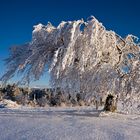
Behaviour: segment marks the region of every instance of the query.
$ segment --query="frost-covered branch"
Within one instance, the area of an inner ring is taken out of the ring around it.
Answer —
[[[123,38],[114,32],[112,31],[108,31],[96,18],[92,16],[86,22],[82,20],[62,22],[55,28],[50,22],[46,25],[39,24],[35,26],[32,35],[32,41],[25,45],[18,47],[12,48],[12,52],[10,56],[6,61],[7,71],[1,79],[5,82],[12,77],[13,77],[16,72],[20,72],[23,73],[23,80],[28,83],[31,80],[38,80],[42,74],[44,74],[46,69],[50,71],[51,79],[51,85],[54,87],[60,87],[67,93],[71,93],[74,97],[76,92],[81,93],[85,98],[89,96],[102,96],[105,94],[112,92],[115,94],[128,94],[132,95],[132,93],[140,94],[140,75],[139,71],[140,67],[140,45],[137,38],[133,35],[129,35],[125,38]]]

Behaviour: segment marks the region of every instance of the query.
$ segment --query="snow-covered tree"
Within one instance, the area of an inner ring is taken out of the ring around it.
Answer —
[[[129,35],[124,39],[113,31],[108,31],[95,17],[91,16],[86,22],[83,19],[75,21],[70,21],[66,22],[62,21],[56,28],[50,22],[46,25],[39,24],[35,26],[32,35],[32,41],[25,45],[12,48],[12,52],[8,59],[6,59],[7,71],[1,79],[5,82],[12,77],[18,72],[23,74],[23,78],[20,80],[24,83],[28,83],[32,80],[38,80],[45,71],[49,70],[51,77],[50,84],[51,82],[52,87],[61,87],[65,93],[68,93],[74,96],[79,92],[86,100],[93,97],[101,97],[106,94],[111,93],[119,95],[124,102],[126,102],[126,98],[132,98],[136,95],[140,97],[140,45],[136,36]]]

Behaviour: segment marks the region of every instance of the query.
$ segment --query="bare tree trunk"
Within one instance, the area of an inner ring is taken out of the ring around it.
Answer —
[[[113,95],[109,94],[106,99],[105,104],[104,110],[106,111],[115,112],[117,109],[117,102],[116,104],[117,100],[115,100]]]
[[[95,101],[96,109],[97,110],[98,110],[99,104],[98,100]]]

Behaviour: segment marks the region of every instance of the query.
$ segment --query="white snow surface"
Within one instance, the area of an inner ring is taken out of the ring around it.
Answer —
[[[66,108],[60,107],[37,108],[21,107],[15,109],[9,108],[0,108],[0,140],[140,140],[140,115],[129,115],[118,113],[105,113],[100,111],[96,111],[94,107],[64,107]]]
[[[4,108],[2,107],[11,108],[19,108],[21,106],[19,105],[15,102],[11,101],[12,100],[2,99],[4,100],[0,101],[0,109],[1,107]]]

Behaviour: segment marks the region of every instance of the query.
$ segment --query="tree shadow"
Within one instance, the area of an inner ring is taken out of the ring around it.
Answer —
[[[93,110],[83,109],[77,110],[79,109],[69,110],[41,110],[43,111],[37,110],[32,111],[28,110],[30,111],[16,110],[8,110],[10,109],[6,110],[0,111],[0,116],[19,117],[23,117],[36,118],[34,117],[41,118],[45,118],[51,116],[49,117],[56,116],[62,116],[62,117],[66,116],[70,116],[73,117],[71,116],[86,117],[99,117],[99,114],[103,111],[101,110]]]
[[[99,116],[102,111],[103,110],[81,110],[79,111],[63,111],[59,112],[59,115],[74,116],[85,117],[99,117]]]

